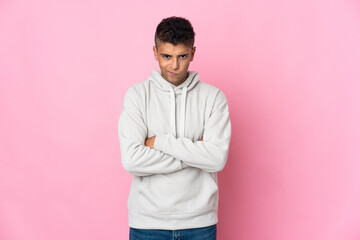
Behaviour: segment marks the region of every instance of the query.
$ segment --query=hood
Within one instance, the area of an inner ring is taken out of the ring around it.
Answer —
[[[160,72],[154,69],[153,69],[151,75],[148,80],[154,83],[154,84],[160,91],[168,92],[170,101],[169,101],[169,111],[170,115],[169,117],[171,129],[171,134],[175,137],[185,137],[185,124],[186,106],[187,92],[191,90],[199,81],[199,74],[194,71],[188,71],[189,74],[187,78],[183,83],[178,86],[173,85],[162,77]],[[182,94],[181,100],[180,119],[180,131],[178,134],[176,131],[176,106],[175,95]]]

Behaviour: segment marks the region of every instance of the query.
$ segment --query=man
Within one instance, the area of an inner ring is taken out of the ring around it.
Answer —
[[[152,70],[151,76],[147,80],[136,84],[129,88],[124,97],[123,107],[119,120],[119,135],[121,151],[121,159],[124,169],[133,175],[128,201],[128,217],[130,229],[130,239],[154,239],[158,240],[167,239],[193,239],[212,240],[216,239],[217,217],[219,195],[218,190],[217,172],[222,170],[226,164],[231,134],[231,127],[227,100],[223,92],[217,88],[199,80],[199,73],[187,70],[195,55],[194,38],[195,34],[190,22],[186,19],[179,17],[169,17],[161,21],[156,30],[153,50],[155,58],[159,63],[160,71]]]

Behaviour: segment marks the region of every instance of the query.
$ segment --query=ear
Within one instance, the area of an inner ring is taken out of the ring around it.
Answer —
[[[191,60],[189,61],[193,61],[196,49],[196,47],[194,46],[191,53]]]
[[[156,46],[153,46],[153,50],[155,59],[158,61],[158,56]]]

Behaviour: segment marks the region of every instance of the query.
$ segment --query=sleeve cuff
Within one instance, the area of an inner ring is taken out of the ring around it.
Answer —
[[[165,149],[169,139],[169,135],[167,134],[159,134],[158,136],[157,134],[155,140],[154,145],[154,149],[160,150],[160,151],[164,152]]]

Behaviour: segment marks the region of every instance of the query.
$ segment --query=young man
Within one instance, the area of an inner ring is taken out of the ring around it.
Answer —
[[[128,201],[128,217],[130,229],[130,239],[183,239],[194,239],[211,240],[216,239],[216,229],[219,197],[218,190],[217,172],[222,170],[226,164],[231,134],[231,127],[227,100],[223,92],[217,88],[199,80],[199,74],[194,71],[188,71],[189,66],[195,55],[194,38],[195,34],[189,21],[180,17],[171,17],[162,20],[157,27],[155,35],[155,45],[153,49],[155,58],[159,63],[160,71],[153,70],[149,78],[132,86],[125,94],[122,111],[119,120],[119,134],[122,164],[125,170],[133,175]]]

